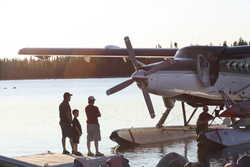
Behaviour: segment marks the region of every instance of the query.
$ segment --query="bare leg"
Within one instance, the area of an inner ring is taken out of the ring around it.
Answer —
[[[98,140],[96,140],[94,141],[96,153],[99,153],[98,142]]]
[[[66,145],[65,142],[66,144],[65,137],[62,137],[62,143],[63,151],[67,150],[66,149]]]
[[[91,153],[91,149],[90,148],[91,144],[89,140],[87,140],[87,145],[88,153]]]
[[[74,144],[71,138],[70,137],[70,142],[72,150],[73,152],[74,150]]]
[[[73,152],[76,153],[77,151],[77,145],[78,144],[74,143],[73,144],[72,154]]]
[[[75,151],[78,152],[78,144],[76,142],[75,147]]]
[[[96,155],[97,156],[104,156],[104,154],[100,152],[99,153],[99,148],[98,144],[99,146],[99,142],[100,141],[96,140],[93,142],[95,143]]]

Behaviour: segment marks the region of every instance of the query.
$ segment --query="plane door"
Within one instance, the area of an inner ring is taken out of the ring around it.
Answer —
[[[201,82],[204,87],[208,87],[211,86],[210,78],[209,74],[210,68],[210,64],[206,57],[205,56],[200,54],[200,55],[197,56],[197,72],[198,78]]]

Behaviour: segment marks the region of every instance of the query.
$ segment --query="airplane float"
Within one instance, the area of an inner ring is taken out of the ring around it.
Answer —
[[[24,48],[19,51],[19,54],[34,55],[42,57],[56,55],[78,57],[82,56],[88,60],[92,57],[122,57],[125,61],[129,59],[133,65],[135,71],[131,76],[131,78],[107,90],[107,95],[111,95],[127,87],[135,82],[142,91],[151,119],[155,117],[155,113],[151,99],[149,94],[151,93],[162,97],[166,109],[156,126],[161,128],[176,101],[181,101],[183,110],[184,126],[187,126],[198,108],[205,105],[212,106],[217,106],[222,110],[226,101],[230,100],[234,102],[240,102],[250,100],[250,46],[239,46],[235,47],[217,46],[190,46],[179,49],[152,48],[133,48],[128,37],[124,37],[126,48],[108,47],[103,49],[99,48]],[[244,134],[240,129],[236,129],[209,131],[204,137],[210,144],[222,146],[227,146],[245,143],[247,139],[250,142],[250,131]],[[151,64],[145,64],[138,60],[140,58],[161,58],[164,60]],[[185,102],[195,108],[189,119],[186,118]],[[239,137],[239,133],[244,136],[244,140]],[[134,137],[130,136],[131,140],[136,143]]]

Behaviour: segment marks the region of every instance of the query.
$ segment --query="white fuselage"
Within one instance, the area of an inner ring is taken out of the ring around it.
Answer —
[[[213,86],[209,87],[204,87],[198,79],[197,75],[195,71],[159,71],[154,73],[149,76],[148,85],[148,92],[159,95],[168,97],[172,97],[183,94],[186,94],[209,99],[220,100],[224,100],[219,92],[219,91],[223,91],[230,96],[231,99],[235,100],[239,100],[250,99],[250,88],[246,86],[250,84],[250,74],[238,73],[224,72],[220,72],[218,78],[216,82]]]

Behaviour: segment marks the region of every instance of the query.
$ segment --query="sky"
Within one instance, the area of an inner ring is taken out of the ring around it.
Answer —
[[[102,48],[108,45],[116,45],[121,47],[125,47],[123,36],[129,36],[134,47],[146,48],[147,47],[155,47],[158,43],[165,47],[170,47],[170,42],[177,42],[179,47],[194,45],[207,45],[211,43],[215,45],[222,44],[225,40],[231,43],[241,37],[250,42],[250,24],[249,20],[250,12],[250,0],[101,0],[1,0],[0,3],[0,58],[21,58],[22,56],[18,55],[18,50],[24,47],[84,47],[88,48],[93,47],[98,47]]]

